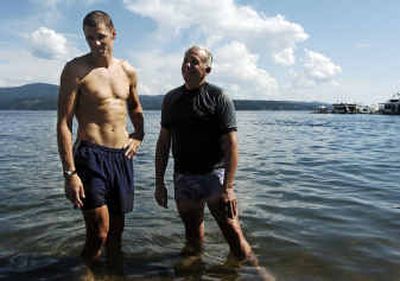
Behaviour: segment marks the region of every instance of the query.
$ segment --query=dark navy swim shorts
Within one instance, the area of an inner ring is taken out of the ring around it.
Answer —
[[[111,213],[124,213],[132,211],[133,207],[134,191],[134,177],[132,160],[126,157],[124,149],[109,148],[91,143],[87,141],[80,141],[77,145],[74,154],[75,163],[77,172],[83,183],[85,194],[85,198],[83,201],[83,210],[88,210],[107,205]]]
[[[175,200],[207,200],[217,196],[221,195],[223,189],[224,169],[216,169],[211,172],[206,174],[184,174],[174,173]]]

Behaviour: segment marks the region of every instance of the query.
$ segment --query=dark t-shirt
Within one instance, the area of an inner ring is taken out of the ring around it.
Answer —
[[[186,174],[202,174],[207,173],[223,165],[223,154],[221,142],[221,136],[229,132],[236,130],[236,122],[234,105],[231,99],[225,95],[219,87],[205,82],[199,89],[193,90],[188,90],[183,86],[177,88],[167,93],[164,98],[162,110],[161,126],[167,129],[171,132],[172,140],[172,150],[175,162],[174,168],[175,172]]]

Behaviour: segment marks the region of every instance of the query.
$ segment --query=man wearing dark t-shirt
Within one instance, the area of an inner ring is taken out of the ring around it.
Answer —
[[[211,72],[212,55],[207,49],[195,46],[186,51],[181,69],[185,84],[173,90],[166,94],[163,102],[160,134],[157,142],[156,155],[156,181],[155,198],[158,204],[167,208],[167,191],[164,180],[171,144],[174,160],[174,176],[175,198],[178,211],[185,227],[186,244],[182,254],[197,255],[201,253],[204,236],[204,208],[206,204],[219,226],[230,247],[231,256],[239,260],[255,260],[252,250],[242,232],[238,217],[236,196],[233,190],[234,186],[234,180],[238,159],[235,112],[233,103],[219,87],[206,82],[206,76]]]

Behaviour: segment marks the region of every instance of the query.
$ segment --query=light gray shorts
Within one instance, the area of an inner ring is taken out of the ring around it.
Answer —
[[[197,174],[184,174],[174,173],[175,200],[206,200],[214,196],[220,195],[222,192],[222,188],[224,177],[224,169],[216,169],[211,172],[207,174],[195,175]]]

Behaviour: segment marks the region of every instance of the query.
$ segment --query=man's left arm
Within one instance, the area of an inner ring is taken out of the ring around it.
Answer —
[[[134,128],[134,132],[129,135],[129,139],[126,145],[126,153],[125,153],[128,158],[132,158],[136,154],[139,147],[144,137],[144,122],[143,111],[138,94],[137,87],[137,76],[135,70],[128,63],[124,62],[124,68],[128,75],[130,82],[129,96],[127,102],[128,112],[129,116]]]
[[[233,191],[235,175],[236,173],[238,162],[238,146],[237,135],[236,131],[232,131],[227,133],[222,136],[222,145],[224,156],[224,166],[225,170],[223,188],[225,192]]]
[[[234,219],[237,215],[237,203],[236,196],[234,190],[234,183],[238,162],[238,144],[236,131],[230,131],[222,136],[222,145],[224,156],[224,170],[225,168],[223,187],[223,192],[221,198],[224,203],[227,218]]]

